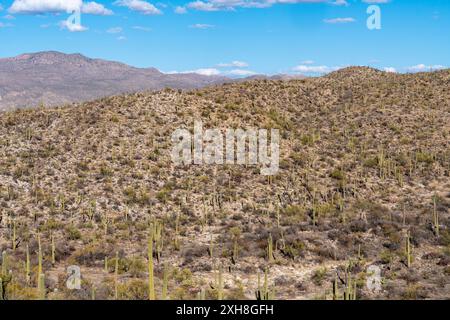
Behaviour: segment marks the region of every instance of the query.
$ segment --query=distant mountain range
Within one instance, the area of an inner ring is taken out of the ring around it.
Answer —
[[[122,63],[97,59],[92,59],[79,54],[68,54],[52,51],[45,52],[29,53],[20,55],[16,57],[0,59],[0,111],[18,108],[33,107],[42,104],[46,106],[53,106],[76,102],[81,102],[108,96],[132,92],[158,90],[168,87],[175,89],[193,89],[228,82],[258,79],[292,79],[292,76],[284,75],[269,76],[257,75],[242,79],[233,79],[222,76],[206,76],[193,73],[165,74],[154,68],[137,68]]]
[[[179,89],[192,89],[225,82],[230,79],[219,76],[203,76],[195,73],[181,74],[165,74],[153,68],[136,68],[122,63],[88,58],[80,54],[66,54],[52,51],[44,52],[25,54],[16,57],[0,59],[0,110],[22,107],[31,107],[42,103],[46,105],[61,105],[66,103],[84,101],[122,93],[149,90],[156,90],[168,87]]]

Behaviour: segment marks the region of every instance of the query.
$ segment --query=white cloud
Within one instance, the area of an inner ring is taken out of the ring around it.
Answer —
[[[324,22],[330,24],[337,24],[348,23],[355,22],[355,19],[350,17],[344,17],[346,18],[341,18],[325,19]]]
[[[208,3],[201,1],[193,1],[195,2],[188,3],[187,7],[191,9],[202,11],[218,11],[220,7],[215,5],[214,3]]]
[[[304,60],[306,61],[302,61],[301,64],[304,65],[309,65],[314,64],[314,61],[312,60]]]
[[[150,32],[151,30],[151,28],[140,26],[133,26],[132,29],[146,32]]]
[[[445,69],[446,67],[442,65],[433,65],[417,64],[419,65],[412,66],[407,68],[407,71],[412,72],[421,72],[437,70]]]
[[[191,73],[207,76],[216,76],[221,74],[221,73],[218,69],[212,68],[202,68],[200,69],[180,72],[176,71],[164,72],[167,74],[193,74]]]
[[[106,8],[101,4],[93,1],[83,3],[83,0],[15,0],[9,10],[12,13],[25,13],[30,14],[52,12],[67,12],[81,9],[85,14],[108,15],[113,15],[112,11]],[[236,8],[266,8],[278,4],[307,3],[329,3],[340,6],[348,4],[346,0],[335,0],[331,3],[330,0],[196,0],[189,3],[185,6],[177,6],[174,11],[178,14],[183,14],[187,13],[187,8],[203,11],[233,10]],[[150,2],[142,0],[116,0],[113,4],[117,6],[123,6],[135,11],[148,15],[162,14],[162,11]],[[165,5],[159,4],[160,7],[166,7]]]
[[[221,72],[218,70],[214,68],[201,68],[203,69],[198,69],[193,71],[189,71],[185,73],[195,73],[200,75],[211,76],[216,76],[220,74]]]
[[[397,73],[397,72],[396,68],[392,67],[385,67],[383,70],[386,72],[393,73]]]
[[[228,67],[233,67],[240,68],[244,68],[249,66],[248,63],[241,61],[233,61],[230,63],[222,63],[218,64],[218,67],[223,67],[221,68]]]
[[[187,13],[187,9],[185,7],[177,6],[174,11],[175,13],[180,14],[185,14]]]
[[[12,15],[8,14],[9,15],[6,15],[2,18],[9,20],[13,20],[16,18]]]
[[[102,15],[112,15],[113,13],[112,11],[106,8],[101,4],[94,2],[86,2],[88,3],[83,3],[81,8],[81,12],[85,14]]]
[[[201,11],[210,11],[229,10],[233,10],[240,7],[243,8],[267,8],[277,4],[283,4],[306,3],[325,3],[330,1],[328,0],[202,0],[197,0],[187,4],[188,8]],[[340,4],[343,0],[336,0],[336,2]]]
[[[226,71],[215,68],[202,68],[194,70],[180,72],[176,71],[166,72],[168,74],[182,74],[193,73],[202,75],[207,76],[212,76],[225,75],[237,77],[242,77],[249,76],[257,74],[256,72],[250,70],[242,69],[238,68],[244,68],[248,66],[247,62],[238,61],[234,61],[230,63],[222,63],[217,65],[217,67],[222,68],[231,67],[236,68]]]
[[[158,9],[152,4],[148,2],[141,0],[119,0],[114,2],[114,5],[127,7],[129,9],[133,11],[136,11],[146,15],[155,15],[162,14],[162,11]]]
[[[71,32],[83,32],[88,30],[88,28],[78,24],[71,23],[66,20],[60,22],[59,25],[61,29],[66,29]]]
[[[31,14],[53,12],[72,12],[80,9],[82,5],[82,0],[15,0],[9,9],[9,13],[27,14]]]
[[[333,4],[331,5],[342,6],[347,6],[349,5],[347,1],[345,0],[336,0],[330,4]]]
[[[81,0],[15,0],[9,9],[9,13],[26,14],[32,14],[53,13],[66,12],[68,13],[79,10],[84,14],[103,15],[111,15],[114,13],[112,11],[106,8],[101,4],[94,2],[87,2],[85,3]]]
[[[292,69],[295,72],[306,74],[320,74],[327,73],[341,69],[343,67],[331,67],[323,65],[321,66],[301,65],[297,66]]]
[[[124,36],[120,36],[116,39],[120,41],[125,41],[127,38]]]
[[[228,71],[227,74],[234,76],[248,76],[255,75],[256,73],[256,72],[248,70],[236,69],[234,70]]]
[[[297,72],[306,73],[325,73],[330,72],[330,71],[329,67],[325,66],[314,66],[300,65],[293,68],[293,71]]]
[[[195,25],[191,25],[190,28],[199,29],[205,29],[214,28],[214,25],[206,24],[193,24]]]
[[[389,0],[363,0],[362,2],[369,4],[385,4],[391,1]]]
[[[124,30],[120,27],[111,27],[113,28],[109,28],[107,31],[107,33],[114,34],[120,33]]]

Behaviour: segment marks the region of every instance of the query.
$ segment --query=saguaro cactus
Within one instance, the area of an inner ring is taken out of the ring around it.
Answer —
[[[45,280],[45,276],[44,274],[40,274],[39,277],[38,285],[39,299],[44,300],[45,300],[46,296]]]
[[[333,284],[333,300],[339,300],[339,294],[340,296],[339,292],[338,281],[337,276],[336,274]]]
[[[26,247],[26,251],[25,272],[26,280],[27,284],[29,284],[31,275],[31,271],[30,256],[29,251],[29,247],[28,243]]]
[[[344,300],[356,300],[356,281],[352,279],[352,276],[350,271],[349,270],[349,266],[347,266],[346,269],[346,285],[344,291]]]
[[[56,248],[55,243],[54,236],[52,233],[51,238],[51,253],[52,265],[55,265],[56,261]]]
[[[407,267],[410,268],[411,266],[412,261],[411,244],[411,240],[410,231],[407,231],[406,236],[406,244],[405,251],[407,263]]]
[[[179,231],[179,215],[176,216],[175,225],[175,229],[174,242],[174,246],[175,250],[179,250],[180,248]]]
[[[105,256],[104,261],[104,270],[107,274],[109,271],[108,260],[108,256]]]
[[[164,265],[163,278],[162,296],[162,300],[166,300],[167,298],[168,288],[168,284],[169,272],[167,264]]]
[[[255,293],[256,299],[259,300],[273,300],[275,296],[274,288],[272,291],[269,291],[268,282],[268,268],[266,268],[264,274],[264,283],[262,287],[261,286],[261,281],[259,272],[258,274],[258,287]]]
[[[198,300],[206,300],[206,292],[204,288],[200,288],[202,289],[198,292],[197,298],[198,296]]]
[[[118,297],[118,283],[119,265],[119,254],[120,253],[116,252],[115,267],[115,274],[114,278],[115,286],[115,298],[117,301]]]
[[[156,255],[158,262],[160,261],[161,256],[163,248],[163,234],[162,236],[163,230],[163,226],[162,222],[158,221],[156,221],[152,224],[153,226],[153,239],[155,247]]]
[[[16,228],[16,220],[13,220],[13,227],[12,244],[12,249],[14,253],[17,245]]]
[[[214,256],[214,244],[212,234],[210,238],[209,250],[209,254],[212,259]]]
[[[43,260],[42,251],[41,241],[40,234],[38,234],[38,282],[40,279],[40,275],[42,274],[43,270],[42,264]]]
[[[96,300],[96,289],[94,285],[92,285],[91,290],[91,300]]]
[[[7,264],[8,260],[7,253],[8,252],[4,251],[2,253],[2,264],[1,275],[5,276],[7,273]]]
[[[267,254],[267,258],[270,263],[274,262],[273,247],[273,241],[272,236],[270,233],[268,239]]]
[[[439,218],[437,210],[437,198],[436,193],[433,197],[433,218],[432,216],[433,229],[436,236],[439,236]]]
[[[150,228],[150,233],[148,241],[148,291],[149,289],[148,296],[149,300],[155,300],[154,276],[153,255],[153,228]]]

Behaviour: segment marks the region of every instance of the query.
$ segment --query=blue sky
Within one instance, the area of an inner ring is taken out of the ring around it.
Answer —
[[[199,1],[173,0],[144,1],[140,0],[97,1],[67,0],[11,0],[1,1],[0,22],[0,57],[16,56],[22,53],[49,50],[55,50],[68,53],[80,53],[92,57],[119,61],[138,67],[155,67],[164,72],[178,72],[195,71],[202,74],[247,75],[254,73],[274,74],[279,73],[295,73],[316,74],[328,72],[347,65],[368,65],[383,69],[400,72],[420,71],[450,66],[450,4],[448,0],[206,0]],[[366,11],[370,5],[378,5],[381,11],[381,30],[368,30],[366,22],[369,16]],[[77,28],[64,23],[70,15],[66,10],[81,9],[81,25]]]

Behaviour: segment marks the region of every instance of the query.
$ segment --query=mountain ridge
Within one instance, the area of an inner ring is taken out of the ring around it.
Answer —
[[[136,92],[155,91],[167,88],[187,90],[200,88],[227,83],[263,80],[277,80],[284,81],[305,79],[309,77],[299,74],[280,74],[270,75],[258,74],[247,77],[235,79],[218,75],[207,76],[194,73],[164,73],[153,67],[143,68],[128,65],[124,63],[96,58],[91,58],[79,53],[64,53],[56,51],[42,51],[33,53],[26,53],[13,57],[0,58],[0,112],[20,108],[35,107],[39,105],[56,106],[89,101],[111,96]],[[387,72],[369,67],[359,66],[352,66],[335,71],[324,76],[328,79],[339,79],[344,82],[347,78],[359,81],[368,77],[375,79],[382,75],[387,75]],[[403,74],[391,74],[394,78]]]
[[[0,111],[17,108],[32,107],[42,104],[53,106],[76,102],[81,102],[100,98],[112,95],[122,94],[140,91],[149,91],[170,87],[176,89],[193,89],[229,81],[229,78],[218,76],[205,76],[193,73],[177,74],[165,74],[154,68],[137,68],[120,62],[89,58],[78,53],[70,54],[61,53],[56,51],[45,51],[34,53],[27,53],[14,57],[0,59]]]

